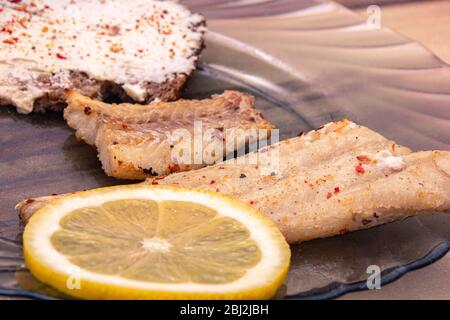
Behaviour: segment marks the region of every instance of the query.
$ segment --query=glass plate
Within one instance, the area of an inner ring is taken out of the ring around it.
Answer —
[[[257,107],[279,128],[283,139],[345,117],[371,128],[390,138],[415,150],[428,149],[450,149],[450,68],[421,46],[386,28],[377,29],[352,12],[334,3],[292,0],[268,1],[189,0],[184,2],[193,9],[207,15],[210,32],[207,36],[206,45],[199,68],[185,89],[184,97],[203,98],[227,89],[247,91],[255,95]],[[101,169],[94,149],[77,141],[59,114],[19,116],[12,108],[0,108],[0,294],[33,298],[60,298],[64,296],[34,279],[24,266],[21,250],[21,233],[23,228],[13,208],[16,203],[24,198],[73,191],[123,183],[105,176]],[[336,297],[347,292],[366,288],[367,266],[376,265],[382,269],[381,284],[390,282],[408,271],[431,263],[445,254],[450,248],[450,218],[438,215],[414,218],[342,236],[312,241],[292,247],[292,266],[287,280],[277,297],[292,299],[319,299]]]

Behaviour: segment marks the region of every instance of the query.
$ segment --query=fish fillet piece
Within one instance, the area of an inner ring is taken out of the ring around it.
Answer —
[[[144,183],[179,186],[212,190],[229,194],[257,208],[276,223],[290,243],[294,243],[346,233],[350,231],[367,228],[414,215],[438,212],[450,212],[450,151],[428,151],[413,153],[407,148],[403,147],[365,127],[344,120],[328,124],[321,129],[301,136],[286,140],[275,145],[261,149],[257,152],[194,171],[173,174],[163,178],[150,178]],[[21,218],[25,223],[35,211],[54,197],[23,200],[17,207]],[[269,173],[261,169],[268,164],[252,163],[252,158],[263,154],[278,157],[278,169]]]
[[[64,116],[69,126],[76,130],[76,137],[97,147],[101,163],[106,174],[121,179],[144,179],[149,176],[167,175],[172,172],[194,169],[223,160],[225,151],[235,151],[254,141],[267,138],[273,126],[263,118],[260,112],[254,108],[254,100],[252,96],[235,91],[227,91],[210,99],[198,100],[181,100],[174,102],[155,102],[148,105],[120,104],[108,104],[92,99],[70,90],[67,94],[67,107],[64,112]],[[196,143],[201,147],[202,153],[200,158],[196,157]],[[255,134],[237,134],[239,130],[249,130]],[[231,144],[227,139],[231,137]]]

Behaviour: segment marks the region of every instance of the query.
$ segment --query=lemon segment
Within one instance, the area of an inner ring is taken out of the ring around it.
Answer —
[[[289,265],[290,255],[289,247],[280,232],[272,222],[254,209],[229,197],[212,193],[179,188],[139,185],[132,185],[97,189],[73,194],[49,203],[35,214],[25,228],[24,237],[24,255],[28,268],[39,280],[75,297],[102,299],[262,299],[272,297],[285,279]]]

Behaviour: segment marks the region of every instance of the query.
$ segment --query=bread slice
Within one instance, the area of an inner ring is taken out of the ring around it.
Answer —
[[[170,101],[179,98],[181,89],[195,68],[198,57],[203,47],[203,35],[206,30],[204,18],[200,15],[191,13],[188,9],[173,1],[139,0],[104,0],[82,1],[60,0],[6,1],[1,3],[0,27],[0,105],[14,105],[22,113],[52,109],[60,109],[65,106],[65,98],[64,89],[77,89],[87,96],[105,101],[114,100],[129,102],[147,103],[154,100]]]

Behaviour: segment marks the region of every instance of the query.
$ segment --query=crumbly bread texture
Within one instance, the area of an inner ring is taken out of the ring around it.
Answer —
[[[0,105],[15,105],[19,112],[44,111],[48,109],[62,109],[65,105],[64,89],[77,89],[87,96],[105,101],[114,100],[118,101],[147,103],[154,100],[170,101],[179,98],[181,89],[195,68],[198,57],[203,47],[203,35],[206,30],[204,17],[192,13],[182,5],[172,1],[140,0],[110,0],[75,1],[71,0],[24,0],[22,1],[5,1],[0,4]]]

